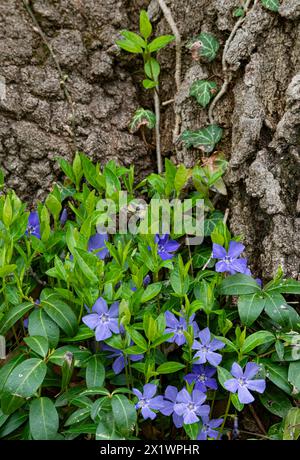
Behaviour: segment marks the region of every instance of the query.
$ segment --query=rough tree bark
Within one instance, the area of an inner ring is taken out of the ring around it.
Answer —
[[[139,63],[134,59],[119,53],[114,43],[121,28],[137,29],[139,8],[147,8],[158,33],[170,33],[170,29],[156,1],[130,0],[33,0],[28,3],[47,39],[46,45],[21,0],[0,0],[1,35],[0,48],[1,74],[6,80],[6,98],[0,101],[0,161],[8,176],[8,183],[29,200],[43,195],[58,174],[53,157],[59,154],[71,159],[75,147],[104,162],[114,157],[124,164],[134,163],[141,177],[155,167],[155,152],[145,145],[139,136],[129,134],[127,127],[132,114],[139,105],[151,108],[152,100],[140,87]],[[215,113],[216,122],[225,129],[225,134],[218,149],[224,151],[230,162],[226,177],[230,212],[230,225],[233,233],[243,233],[252,270],[268,279],[281,263],[286,274],[295,277],[299,276],[300,240],[300,195],[300,5],[299,0],[282,0],[279,14],[269,12],[258,2],[239,29],[226,54],[226,63],[234,75],[226,94],[218,103]],[[208,110],[202,110],[188,95],[190,85],[196,79],[214,76],[221,86],[223,79],[220,50],[217,60],[210,64],[192,62],[189,50],[182,46],[183,67],[181,91],[176,95],[175,102],[162,108],[162,154],[190,166],[200,159],[201,153],[173,145],[174,111],[181,117],[181,129],[198,129],[208,123]],[[236,21],[231,12],[240,4],[239,0],[169,0],[168,4],[184,42],[201,32],[212,32],[224,45]],[[159,53],[159,59],[162,65],[161,100],[168,100],[174,96],[175,45]],[[62,77],[70,94],[69,101],[60,82]],[[49,50],[53,51],[61,69],[61,76]]]

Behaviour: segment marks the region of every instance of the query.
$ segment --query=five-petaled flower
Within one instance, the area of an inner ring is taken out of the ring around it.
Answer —
[[[224,419],[215,419],[209,420],[209,418],[207,417],[200,417],[202,418],[202,422],[203,424],[198,435],[197,440],[207,440],[207,438],[217,439],[218,437],[219,433],[215,428],[219,427],[222,423]]]
[[[175,406],[178,393],[178,392],[177,388],[171,385],[168,385],[165,391],[163,406],[160,410],[160,411],[163,415],[168,416],[172,415],[173,422],[177,429],[183,426],[183,416],[178,415],[174,410],[174,406]]]
[[[189,384],[195,382],[194,388],[202,392],[206,392],[208,388],[215,390],[217,389],[217,380],[211,377],[216,373],[216,368],[209,366],[205,366],[200,364],[198,365],[192,365],[192,372],[186,375],[184,378]]]
[[[96,341],[100,341],[105,340],[112,336],[112,333],[119,333],[120,331],[118,324],[119,304],[118,302],[114,302],[109,309],[105,300],[101,297],[97,299],[97,300],[93,306],[91,313],[87,315],[82,318],[83,323],[87,325],[90,329],[95,330],[95,335]]]
[[[174,342],[180,346],[186,343],[186,339],[184,335],[184,331],[187,331],[187,323],[185,319],[181,316],[177,318],[174,314],[169,311],[165,311],[166,327],[164,334],[174,333],[174,335],[166,341],[168,342]],[[195,315],[192,315],[189,320],[189,325],[193,326],[195,336],[198,332],[198,327],[195,321],[193,321]]]
[[[125,356],[124,352],[122,350],[116,349],[104,343],[102,346],[102,350],[111,352],[108,356],[108,358],[116,358],[112,364],[112,368],[115,374],[119,374],[125,367],[125,363],[126,365],[128,361],[129,358],[129,360],[134,362],[142,360],[144,356],[143,354],[133,354]]]
[[[144,385],[143,389],[143,393],[134,387],[133,392],[138,398],[138,402],[136,404],[136,408],[141,410],[142,415],[145,420],[149,418],[153,420],[157,415],[153,410],[161,410],[164,404],[163,396],[155,396],[157,389],[157,385],[148,383]]]
[[[179,248],[180,244],[174,240],[169,239],[170,235],[166,234],[161,236],[158,234],[155,235],[155,240],[154,240],[157,245],[157,252],[161,259],[164,260],[168,260],[173,258],[175,254],[171,254],[174,252]]]
[[[41,238],[40,229],[40,223],[38,213],[34,211],[35,212],[31,212],[28,218],[28,222],[27,227],[25,234],[28,235],[32,235],[39,239]]]
[[[177,395],[176,402],[174,406],[174,410],[176,414],[183,417],[184,424],[191,424],[199,421],[199,416],[204,416],[208,417],[210,410],[209,405],[203,405],[203,403],[206,399],[206,395],[198,390],[194,390],[190,395],[186,389],[182,389]]]
[[[206,328],[199,332],[200,343],[195,339],[191,349],[198,350],[194,356],[194,358],[198,358],[195,364],[203,364],[207,362],[216,367],[219,365],[222,359],[222,355],[218,353],[215,353],[215,350],[221,349],[226,345],[222,342],[214,338],[211,341],[211,335],[209,330],[210,329]]]
[[[263,393],[266,387],[266,383],[264,379],[253,379],[260,370],[260,366],[253,362],[247,362],[244,372],[241,366],[237,363],[233,363],[231,370],[231,373],[234,378],[228,380],[224,382],[224,387],[229,391],[233,393],[238,392],[238,397],[239,401],[243,404],[247,404],[253,402],[254,398],[249,390],[255,391],[259,393]]]
[[[212,257],[219,260],[216,264],[215,268],[217,272],[227,272],[232,275],[238,273],[246,274],[250,275],[251,273],[247,266],[247,258],[238,258],[244,250],[245,246],[238,242],[234,241],[230,241],[229,246],[228,253],[225,248],[218,244],[214,243],[213,248]]]

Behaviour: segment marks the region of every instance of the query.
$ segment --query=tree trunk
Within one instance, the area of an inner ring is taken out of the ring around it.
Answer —
[[[141,88],[141,61],[120,52],[114,44],[120,29],[137,30],[139,9],[147,7],[157,33],[171,33],[169,26],[155,0],[150,1],[101,0],[20,1],[2,0],[0,5],[1,29],[0,55],[2,76],[6,84],[6,96],[0,101],[0,160],[8,176],[8,181],[21,195],[31,199],[42,196],[58,175],[53,157],[60,155],[71,158],[75,148],[83,151],[103,163],[110,159],[117,159],[124,165],[133,163],[141,177],[155,168],[155,149],[144,143],[140,135],[129,134],[127,126],[136,107],[152,108],[152,97]],[[300,0],[282,0],[279,13],[273,13],[265,9],[258,0],[233,38],[225,57],[232,79],[226,93],[215,107],[215,122],[224,128],[224,136],[217,148],[225,152],[230,164],[225,178],[228,190],[229,223],[233,233],[242,234],[253,271],[268,279],[281,264],[286,275],[296,277],[299,273],[300,239],[300,199],[299,195],[300,169]],[[209,123],[207,110],[203,110],[189,96],[189,87],[194,80],[213,77],[220,87],[225,77],[222,66],[222,49],[237,20],[232,14],[240,0],[171,0],[168,4],[182,37],[182,85],[178,94],[174,94],[175,45],[158,53],[162,71],[160,89],[161,102],[175,98],[175,104],[163,105],[161,121],[162,154],[190,166],[200,159],[201,152],[173,145],[174,111],[181,117],[181,130],[202,128]],[[201,32],[209,32],[215,35],[222,45],[216,60],[210,64],[192,61],[190,51],[184,46],[187,40]]]

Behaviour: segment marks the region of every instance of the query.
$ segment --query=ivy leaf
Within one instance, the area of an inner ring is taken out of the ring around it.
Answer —
[[[181,138],[187,148],[192,147],[201,149],[205,152],[209,153],[213,151],[216,144],[221,140],[223,132],[222,128],[217,125],[212,125],[201,129],[197,131],[191,131],[187,130],[182,133]]]
[[[208,33],[202,33],[193,39],[188,45],[188,46],[192,51],[196,59],[199,59],[198,56],[203,57],[209,62],[215,59],[220,46],[219,42],[212,34]],[[194,54],[195,51],[195,56]]]
[[[151,110],[147,110],[143,108],[138,108],[140,109],[137,109],[134,115],[130,124],[130,132],[133,133],[137,132],[142,125],[145,125],[147,128],[152,129],[154,128],[156,123],[156,119],[155,115]]]
[[[274,12],[278,12],[280,4],[279,0],[261,0],[262,5],[266,8]]]
[[[217,91],[217,84],[214,82],[212,82],[204,80],[197,80],[191,85],[190,90],[190,96],[193,96],[202,107],[205,108],[209,103],[212,98],[213,98]]]
[[[240,7],[238,8],[236,8],[233,12],[233,17],[242,17],[245,15],[245,11],[244,8]]]

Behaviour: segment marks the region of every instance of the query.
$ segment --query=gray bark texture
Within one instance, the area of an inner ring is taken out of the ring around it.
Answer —
[[[121,51],[114,45],[121,29],[138,30],[138,16],[141,8],[148,9],[157,34],[172,32],[156,1],[130,0],[0,0],[0,73],[6,84],[6,96],[0,100],[0,162],[7,175],[9,185],[30,201],[41,198],[59,176],[54,158],[58,155],[71,159],[75,149],[83,151],[93,159],[105,162],[112,158],[125,165],[134,164],[140,178],[155,169],[154,139],[148,136],[146,144],[139,134],[129,134],[128,123],[137,107],[153,108],[152,98],[141,86],[141,61]],[[216,106],[214,115],[216,123],[224,128],[224,136],[217,149],[224,152],[229,161],[229,169],[226,175],[230,226],[233,233],[242,234],[253,271],[268,279],[281,264],[286,275],[297,278],[299,274],[300,244],[300,194],[300,0],[281,0],[280,13],[273,13],[263,8],[257,0],[228,47],[225,59],[232,78],[226,93]],[[161,102],[175,98],[175,102],[162,107],[161,122],[162,155],[190,166],[200,160],[202,153],[198,150],[186,150],[179,144],[174,146],[172,136],[176,112],[181,118],[180,130],[201,128],[209,123],[207,110],[203,110],[189,96],[189,88],[194,79],[213,78],[221,86],[224,79],[222,64],[222,49],[237,20],[232,14],[240,0],[166,0],[182,37],[182,82],[180,90],[176,95],[174,78],[175,68],[175,43],[158,54],[162,69],[160,92]],[[188,40],[201,32],[210,32],[218,38],[222,46],[217,58],[213,63],[195,62],[185,45]],[[38,23],[29,14],[23,3],[28,4]],[[41,38],[41,30],[47,43]]]

